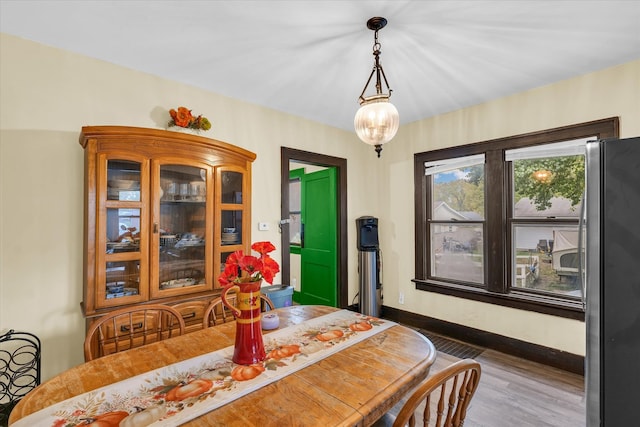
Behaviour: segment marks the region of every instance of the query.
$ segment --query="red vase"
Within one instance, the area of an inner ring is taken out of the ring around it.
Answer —
[[[260,295],[261,281],[255,281],[253,282],[242,282],[229,285],[224,288],[221,296],[224,305],[234,312],[236,319],[236,333],[234,353],[232,360],[235,363],[243,365],[249,365],[263,361],[266,356],[262,337],[261,318],[261,300]],[[228,303],[227,298],[227,293],[234,288],[237,293],[237,306]]]

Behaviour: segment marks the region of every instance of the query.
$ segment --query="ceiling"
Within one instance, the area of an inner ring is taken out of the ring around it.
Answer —
[[[358,106],[357,100],[373,68],[373,32],[365,27],[367,19],[380,15],[389,21],[379,33],[382,65],[393,92],[391,100],[400,111],[401,125],[640,58],[640,1],[545,1],[541,0],[463,1],[163,1],[151,0],[116,1],[0,0],[0,31],[81,54],[348,130],[353,130],[353,118]],[[365,95],[376,92],[372,84]]]

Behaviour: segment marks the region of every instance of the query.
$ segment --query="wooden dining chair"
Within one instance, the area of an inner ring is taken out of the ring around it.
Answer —
[[[393,427],[415,426],[417,411],[424,407],[422,419],[423,427],[462,427],[472,398],[478,386],[481,374],[481,365],[473,359],[464,359],[452,364],[424,380],[413,392],[400,410],[393,423]],[[392,425],[389,415],[385,415],[382,419],[375,423],[374,426]]]
[[[217,296],[209,305],[205,311],[203,319],[203,328],[206,328],[220,324],[235,321],[235,317],[233,311],[232,311],[222,303],[222,298]],[[275,305],[269,297],[261,293],[261,311],[266,311],[266,309],[273,310],[275,309]],[[227,301],[234,306],[237,306],[237,293],[233,292],[229,292],[227,295]]]
[[[110,354],[115,353],[184,334],[185,330],[185,324],[180,312],[169,306],[161,304],[150,304],[148,305],[140,305],[116,310],[101,317],[92,323],[87,332],[84,344],[85,362]]]
[[[197,300],[188,301],[171,305],[171,307],[178,311],[181,315],[185,323],[186,332],[188,333],[202,328],[204,313],[212,300],[213,299],[203,299]]]

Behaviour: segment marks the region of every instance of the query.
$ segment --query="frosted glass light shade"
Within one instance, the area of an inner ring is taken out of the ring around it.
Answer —
[[[399,114],[395,106],[389,102],[388,97],[377,97],[372,100],[365,100],[357,112],[354,119],[354,125],[356,133],[361,140],[366,143],[372,145],[380,145],[389,142],[396,134],[399,127]]]

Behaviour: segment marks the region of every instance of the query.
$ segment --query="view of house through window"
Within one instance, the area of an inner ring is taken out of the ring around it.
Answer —
[[[584,255],[579,234],[579,224],[582,213],[582,204],[585,187],[585,149],[587,138],[506,151],[505,159],[512,162],[512,228],[511,287],[582,297],[582,284],[579,279],[580,269],[579,251]]]
[[[433,162],[425,165],[425,173],[432,176],[432,189],[433,199],[430,229],[431,255],[431,276],[479,284],[484,282],[483,238],[484,206],[484,155],[461,158],[448,162]]]
[[[581,283],[578,279],[579,273],[579,222],[585,183],[585,163],[584,154],[586,139],[581,139],[505,151],[505,160],[511,163],[511,235],[511,274],[510,285],[514,287],[581,297]],[[432,210],[429,229],[431,262],[430,272],[432,277],[476,284],[484,284],[484,240],[485,198],[484,155],[476,155],[425,163],[425,174],[431,177]]]
[[[416,275],[413,280],[417,289],[534,311],[580,319],[584,317],[584,251],[583,202],[586,187],[585,162],[586,142],[592,140],[617,137],[618,118],[612,118],[460,146],[415,154],[416,216],[416,240],[415,257]]]

